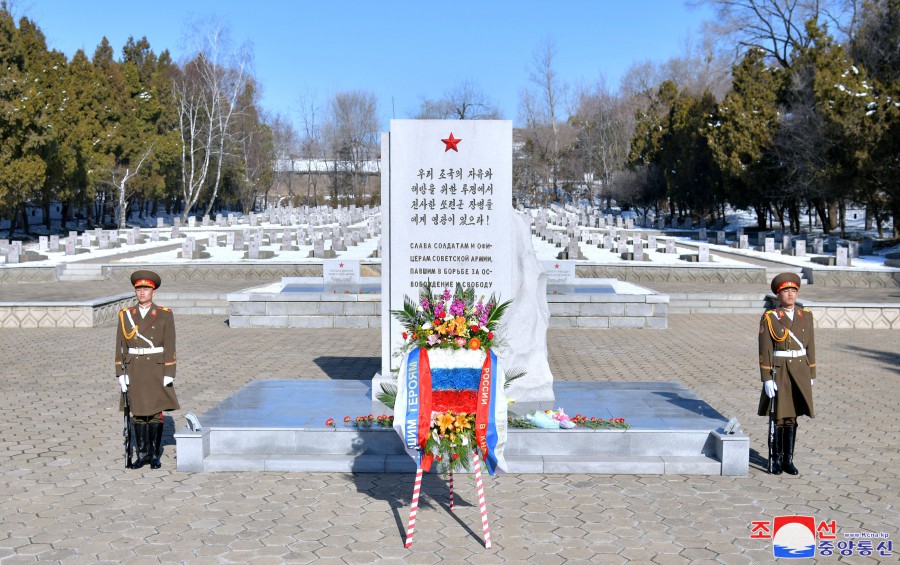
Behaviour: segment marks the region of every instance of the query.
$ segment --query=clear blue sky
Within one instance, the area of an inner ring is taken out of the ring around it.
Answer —
[[[505,118],[516,121],[519,93],[528,83],[528,69],[538,45],[548,37],[555,41],[557,53],[555,63],[560,79],[569,84],[595,83],[602,75],[613,90],[631,63],[647,60],[661,62],[684,54],[687,42],[700,43],[701,22],[711,17],[709,8],[688,8],[682,0],[586,0],[448,1],[264,0],[250,1],[214,0],[159,0],[136,3],[125,0],[28,0],[16,3],[16,15],[34,19],[46,35],[49,47],[64,52],[69,58],[81,47],[90,56],[105,35],[119,56],[126,38],[146,36],[156,53],[168,48],[178,62],[184,59],[188,22],[213,14],[230,29],[233,44],[248,42],[253,46],[255,75],[262,86],[263,106],[298,122],[298,96],[307,91],[324,104],[335,91],[359,89],[375,92],[385,129],[389,118],[409,118],[423,97],[435,98],[466,79],[474,81],[501,110]]]

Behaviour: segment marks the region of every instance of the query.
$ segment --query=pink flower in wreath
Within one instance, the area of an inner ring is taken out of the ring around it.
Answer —
[[[460,348],[464,348],[465,347],[467,342],[465,338],[457,338],[455,341],[456,345]]]

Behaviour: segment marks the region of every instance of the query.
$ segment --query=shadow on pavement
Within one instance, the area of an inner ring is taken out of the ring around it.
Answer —
[[[314,362],[329,378],[337,380],[349,380],[371,379],[375,374],[381,370],[381,361],[380,357],[356,357],[334,356],[321,356],[314,359]]]

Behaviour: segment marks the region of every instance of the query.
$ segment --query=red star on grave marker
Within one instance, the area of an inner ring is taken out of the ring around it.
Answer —
[[[446,147],[445,148],[445,153],[451,149],[458,152],[457,144],[462,140],[454,137],[452,131],[448,138],[440,140],[445,143]]]
[[[555,267],[553,267],[557,269],[559,268],[559,264],[555,264]]]
[[[341,262],[339,265],[339,267],[343,268],[344,264]]]

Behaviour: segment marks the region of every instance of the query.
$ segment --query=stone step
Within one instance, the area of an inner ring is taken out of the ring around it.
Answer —
[[[62,265],[62,269],[58,276],[58,280],[63,281],[81,281],[106,280],[102,264],[94,263],[67,263]]]
[[[506,456],[507,472],[527,474],[636,474],[647,475],[678,474],[721,475],[721,462],[706,456],[614,456],[598,457],[576,456]],[[248,472],[399,473],[413,474],[416,469],[414,461],[406,455],[383,455],[379,454],[359,455],[313,455],[295,454],[289,455],[268,453],[251,455],[219,454],[207,456],[204,461],[204,472]]]

